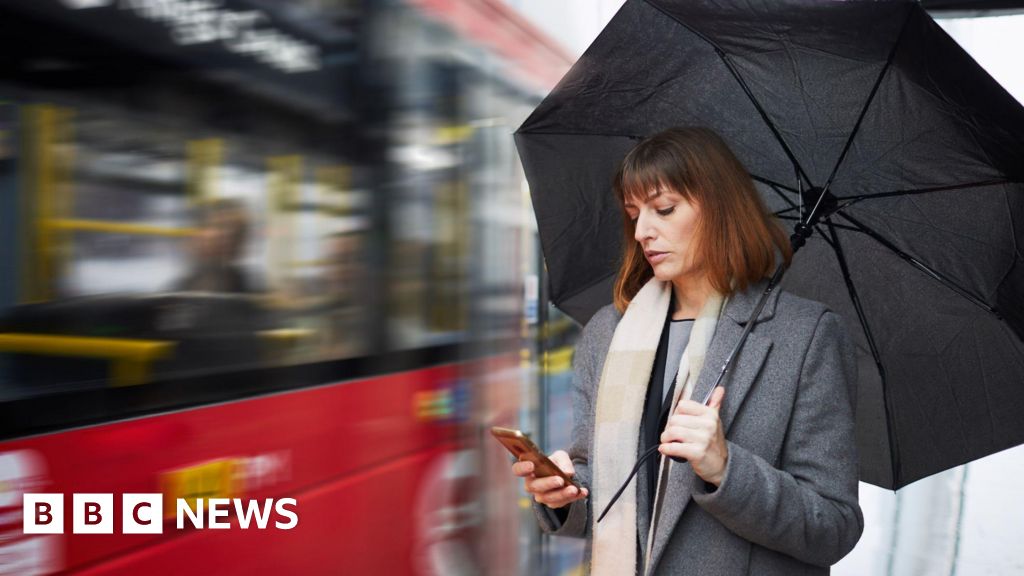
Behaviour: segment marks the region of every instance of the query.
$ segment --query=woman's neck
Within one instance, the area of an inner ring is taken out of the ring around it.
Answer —
[[[694,278],[678,278],[672,281],[675,303],[675,308],[672,315],[672,319],[695,319],[703,307],[709,295],[713,293],[714,289],[706,276]]]

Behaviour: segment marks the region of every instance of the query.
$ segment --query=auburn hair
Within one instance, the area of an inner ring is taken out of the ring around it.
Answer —
[[[700,215],[695,231],[692,260],[695,267],[706,275],[714,289],[724,295],[744,290],[751,284],[771,275],[778,264],[776,255],[780,255],[788,267],[793,254],[789,239],[776,219],[768,211],[747,171],[721,138],[710,129],[698,127],[677,127],[652,135],[639,143],[625,156],[613,180],[613,188],[623,215],[623,257],[614,288],[614,304],[621,313],[654,273],[641,247],[635,239],[636,222],[629,217],[624,206],[628,202],[643,203],[667,190],[675,191],[697,207]]]

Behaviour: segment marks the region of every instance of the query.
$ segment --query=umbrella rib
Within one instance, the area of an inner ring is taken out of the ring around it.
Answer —
[[[879,351],[862,305],[851,276],[845,256],[836,229],[837,225],[832,222],[831,218],[827,218],[826,223],[832,240],[831,244],[839,264],[848,293],[853,304],[879,374],[883,393],[883,404],[885,415],[890,456],[890,464],[893,476],[893,485],[898,487],[900,483],[901,469],[899,446],[896,430],[893,424],[890,393],[885,369],[880,357]]]
[[[781,192],[775,184],[769,184],[769,187],[787,203],[790,207],[790,209],[799,209],[799,206],[791,200],[791,199]]]
[[[882,81],[890,68],[904,35],[905,31],[913,13],[913,9],[909,9],[899,33],[891,49],[886,62],[875,81],[871,91],[861,110],[857,120],[823,188],[823,194],[828,191],[838,171],[850,149],[869,108],[875,97]]]
[[[626,138],[632,140],[641,140],[645,137],[643,136],[628,134],[613,134],[605,133],[583,132],[538,132],[517,130],[513,135],[540,136],[596,136],[605,137]]]
[[[785,213],[794,210],[798,210],[802,208],[795,203],[781,192],[775,184],[770,184],[770,188],[786,202],[790,205],[791,208],[783,209],[772,214],[782,220],[795,221],[799,223],[805,223],[804,219],[802,215],[800,217],[784,216]],[[815,226],[822,238],[828,243],[828,238],[819,227]]]
[[[838,215],[852,224],[857,228],[891,251],[897,256],[934,279],[962,297],[999,318],[1000,316],[997,310],[969,292],[951,279],[914,257],[902,251],[892,242],[880,234],[846,213],[839,213]]]
[[[1018,237],[1016,227],[1013,218],[1010,218],[1011,237],[1014,239],[1014,251],[1018,258],[1024,260],[1024,256],[1021,251],[1021,247],[1018,243]],[[1003,194],[1006,207],[1008,213],[1012,214],[1013,210],[1010,201],[1009,195],[1004,188]],[[1009,274],[1009,270],[1000,282],[1000,284],[1005,280],[1005,276]]]
[[[835,250],[836,246],[826,233],[822,230],[820,226],[815,226],[815,228],[818,232],[821,238],[827,243]]]
[[[804,219],[802,215],[800,217],[786,216],[785,214],[794,210],[799,210],[801,207],[794,203],[778,189],[774,183],[769,185],[780,197],[791,206],[788,208],[774,212],[773,215],[781,220],[792,221],[800,223],[804,223]],[[828,236],[818,225],[814,226],[823,240],[831,245],[831,242]],[[832,223],[832,225],[841,229],[857,232],[863,232],[855,227]]]
[[[751,178],[756,181],[785,190],[794,194],[799,195],[799,191],[793,188],[763,177],[751,174]]]
[[[976,188],[1003,185],[1004,184],[1019,184],[1023,182],[1012,180],[987,180],[983,181],[914,189],[897,190],[875,194],[865,194],[850,196],[837,197],[838,201],[842,202],[842,209],[864,200],[883,198],[917,195],[971,188]]]
[[[833,224],[836,228],[853,232],[863,233],[862,231],[852,226],[840,224]],[[799,222],[803,221],[800,218],[791,216],[785,216],[775,212],[775,216],[781,220]],[[828,237],[824,234],[819,226],[814,227],[822,234],[823,239],[828,241]]]
[[[790,148],[746,83],[740,75],[726,53],[717,43],[664,9],[646,0],[647,4],[685,28],[695,35],[709,44],[723,62],[730,73],[738,83],[781,146],[801,178],[810,184],[809,179]]]
[[[759,102],[753,94],[749,87],[739,74],[734,65],[723,50],[714,44],[715,50],[730,72],[740,85],[743,90],[757,110],[762,118],[782,147],[785,153],[799,174],[803,181],[810,183],[811,181],[788,145]]]
[[[801,223],[805,222],[801,213],[801,216],[796,218],[789,216],[783,216],[783,213],[794,210],[799,210],[802,208],[781,192],[778,185],[774,183],[769,183],[769,187],[787,203],[790,205],[790,208],[779,211],[774,213],[775,216],[783,220],[794,221]],[[816,225],[816,228],[824,240],[829,241],[822,231]],[[791,235],[790,239],[792,240],[795,236]]]

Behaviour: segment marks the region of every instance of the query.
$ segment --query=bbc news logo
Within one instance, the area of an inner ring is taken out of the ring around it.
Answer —
[[[229,519],[233,513],[241,530],[250,528],[290,530],[298,525],[297,502],[292,498],[255,500],[235,498],[183,499],[176,499],[176,528],[182,530],[188,525],[197,529],[229,529],[232,525]],[[121,500],[121,534],[162,534],[164,528],[163,495],[158,493],[124,493]],[[24,493],[23,498],[23,534],[63,534],[65,525],[64,503],[66,495],[58,493]],[[72,534],[114,534],[114,495],[99,493],[72,494]]]

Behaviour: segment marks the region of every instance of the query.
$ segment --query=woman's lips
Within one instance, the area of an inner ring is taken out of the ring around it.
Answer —
[[[653,265],[658,263],[665,259],[668,255],[668,252],[645,251],[645,255],[648,259],[649,263]]]

